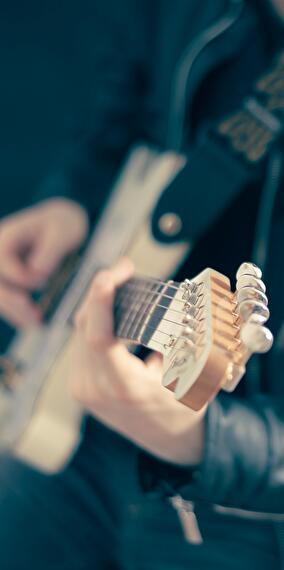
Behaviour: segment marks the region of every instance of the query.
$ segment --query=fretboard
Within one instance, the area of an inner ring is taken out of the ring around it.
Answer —
[[[117,291],[114,307],[115,329],[115,334],[121,338],[143,345],[147,347],[154,333],[157,329],[171,302],[176,292],[178,284],[171,281],[167,283],[155,279],[135,277],[130,280]]]

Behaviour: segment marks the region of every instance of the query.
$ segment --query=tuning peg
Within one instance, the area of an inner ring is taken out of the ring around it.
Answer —
[[[242,303],[244,301],[252,300],[263,303],[266,307],[268,304],[268,299],[265,293],[254,287],[245,286],[240,289],[237,293],[237,301],[238,303]]]
[[[252,275],[244,274],[239,277],[236,284],[236,290],[238,291],[244,287],[251,287],[259,290],[263,292],[264,294],[266,291],[266,287],[263,281],[260,279]]]
[[[236,276],[237,280],[244,275],[250,275],[255,277],[260,280],[262,276],[262,272],[260,268],[254,264],[250,262],[245,262],[243,263],[242,263],[237,272]]]
[[[252,300],[243,300],[238,306],[238,310],[241,317],[244,321],[248,321],[252,314],[257,314],[260,321],[264,323],[269,319],[270,313],[268,307],[264,303]]]
[[[269,329],[261,325],[254,322],[248,321],[243,326],[241,330],[241,339],[246,346],[251,352],[262,353],[268,352],[273,343],[273,335]]]
[[[265,321],[266,322],[261,314],[256,313],[252,313],[249,317],[248,322],[256,324],[263,325]]]

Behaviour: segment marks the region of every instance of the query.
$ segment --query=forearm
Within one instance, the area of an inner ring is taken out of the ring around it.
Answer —
[[[189,485],[184,487],[184,495],[200,499],[213,503],[251,510],[269,512],[284,512],[284,402],[268,397],[258,397],[248,402],[238,400],[222,393],[209,407],[206,418],[205,431],[205,443],[203,460]]]
[[[101,408],[89,408],[89,412],[111,428],[123,435],[145,451],[160,459],[182,466],[196,466],[202,461],[204,441],[204,419],[205,409],[200,412],[194,412],[180,403],[173,407],[171,400],[175,397],[170,393],[165,393],[165,405],[161,409],[161,401],[160,396],[157,392],[157,403],[154,398],[145,404],[126,402],[124,411],[120,402],[117,408],[117,412],[112,404],[111,414],[102,402]],[[120,421],[123,416],[125,421]],[[159,390],[164,390],[161,386]]]

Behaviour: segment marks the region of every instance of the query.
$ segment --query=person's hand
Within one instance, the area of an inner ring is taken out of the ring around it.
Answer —
[[[88,229],[88,220],[87,215],[81,206],[70,200],[58,198],[44,202],[3,219],[0,223],[0,316],[16,327],[28,327],[38,322],[41,316],[36,306],[30,298],[30,292],[37,289],[43,285],[65,256],[79,245],[85,237]]]
[[[88,411],[108,426],[122,434],[143,448],[162,459],[181,464],[197,464],[201,460],[203,444],[203,419],[205,410],[196,413],[175,400],[174,395],[161,385],[162,373],[162,363],[160,355],[153,353],[146,363],[129,353],[125,345],[113,336],[112,305],[116,287],[124,283],[133,273],[132,264],[127,260],[122,260],[109,271],[100,272],[95,278],[86,299],[75,318],[76,330],[73,341],[70,366],[70,388],[73,395]]]

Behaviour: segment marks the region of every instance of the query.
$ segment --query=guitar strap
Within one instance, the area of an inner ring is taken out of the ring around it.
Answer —
[[[284,123],[284,52],[282,51],[275,59],[270,69],[256,81],[252,94],[244,99],[240,108],[209,128],[181,171],[163,193],[155,209],[152,220],[152,230],[156,239],[165,242],[185,240],[196,241],[208,227],[210,227],[236,196],[248,187],[260,181],[264,175],[266,162],[272,150],[280,141],[283,135]],[[165,235],[159,225],[159,221],[165,212],[172,212],[179,216],[182,222],[179,233],[173,237]],[[206,195],[208,202],[206,208],[204,201]],[[208,200],[208,189],[212,198]]]

